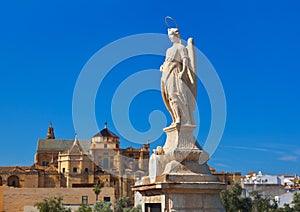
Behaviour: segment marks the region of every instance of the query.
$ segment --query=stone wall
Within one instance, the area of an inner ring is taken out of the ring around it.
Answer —
[[[33,174],[35,175],[26,175],[25,178],[24,183],[24,187],[31,188],[37,188],[39,186],[38,183],[38,174]]]
[[[88,204],[94,204],[96,199],[95,200],[95,195],[92,188],[17,188],[5,187],[1,186],[0,189],[0,212],[23,212],[25,206],[33,206],[37,202],[39,202],[46,198],[57,196],[63,196],[63,204],[81,204],[82,200],[82,196],[88,196]],[[99,196],[99,200],[103,201],[104,197],[110,197],[111,204],[114,204],[115,200],[114,188],[110,187],[103,187]]]
[[[231,189],[231,187],[235,182],[240,183],[241,181],[241,172],[232,172],[234,173],[228,172],[218,172],[214,171],[213,173],[212,171],[212,174],[218,177],[219,181],[226,184],[227,185],[227,189]]]
[[[245,190],[245,196],[249,196],[249,193],[253,191],[259,191],[261,192],[263,196],[267,196],[267,197],[271,196],[272,197],[281,195],[285,193],[285,190],[283,186],[279,184],[244,184],[243,187]]]
[[[5,187],[1,186],[0,187],[0,211],[2,212],[3,210],[2,211],[3,205],[3,188]]]

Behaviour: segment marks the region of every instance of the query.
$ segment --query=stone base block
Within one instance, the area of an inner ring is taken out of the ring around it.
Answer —
[[[170,211],[183,212],[198,211],[207,212],[223,212],[225,211],[221,203],[220,195],[220,191],[226,188],[226,185],[217,181],[216,177],[210,174],[189,174],[185,175],[179,174],[165,174],[167,175],[158,176],[155,183],[150,183],[149,177],[144,178],[142,184],[133,187],[133,191],[139,192],[142,196],[142,204],[143,212],[154,211],[165,211],[172,212]]]

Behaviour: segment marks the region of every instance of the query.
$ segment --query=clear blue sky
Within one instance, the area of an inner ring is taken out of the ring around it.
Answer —
[[[223,84],[227,101],[227,121],[225,131],[219,147],[208,163],[220,171],[240,171],[244,174],[251,170],[274,174],[285,173],[300,173],[300,92],[300,1],[294,1],[175,1],[112,1],[108,0],[98,1],[18,1],[12,0],[0,2],[0,68],[1,72],[0,85],[0,132],[1,136],[0,165],[28,165],[32,164],[38,138],[45,138],[50,120],[54,123],[56,138],[74,138],[74,130],[72,118],[72,99],[74,87],[81,70],[90,57],[107,44],[125,36],[142,33],[165,33],[167,29],[162,19],[167,15],[173,16],[179,23],[183,39],[193,36],[199,49],[206,55],[215,68]],[[148,56],[125,61],[108,75],[98,90],[95,110],[99,127],[107,120],[109,128],[118,134],[111,120],[110,103],[115,90],[123,78],[143,69],[158,68],[164,58]],[[144,92],[138,96],[131,105],[130,117],[137,130],[147,130],[149,111],[156,109],[166,112],[159,92]],[[206,121],[209,111],[206,100],[198,99],[204,121],[200,130],[204,135],[210,121]],[[151,145],[162,144],[163,136]],[[131,143],[121,138],[124,148]],[[124,74],[120,74],[121,70],[129,70]]]

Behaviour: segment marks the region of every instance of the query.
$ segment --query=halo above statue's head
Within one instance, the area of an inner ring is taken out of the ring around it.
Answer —
[[[169,16],[166,16],[164,20],[168,28],[177,28],[178,30],[178,25],[176,21],[174,21],[176,20]],[[168,20],[170,20],[177,26],[173,27],[169,24]]]
[[[180,37],[180,33],[179,31],[177,22],[171,17],[170,16],[166,16],[164,20],[166,25],[167,25],[168,29],[168,33],[169,37],[171,35],[176,35],[174,36]],[[168,21],[169,20],[171,20],[175,25],[175,27],[172,27]]]

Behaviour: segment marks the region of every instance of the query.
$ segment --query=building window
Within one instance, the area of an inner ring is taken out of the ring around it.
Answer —
[[[73,167],[73,172],[76,173],[77,173],[77,167]]]
[[[49,164],[49,162],[47,161],[42,161],[42,166],[48,166]]]
[[[104,144],[104,148],[107,148],[107,144]]]
[[[108,168],[108,158],[104,158],[104,163],[103,161],[104,165],[104,168]]]
[[[162,211],[161,207],[161,203],[145,203],[145,211]]]
[[[113,162],[111,160],[110,164],[110,168],[114,168]]]
[[[88,168],[85,168],[85,171],[83,172],[88,173]]]
[[[131,153],[129,155],[129,157],[133,158],[131,157],[135,156]]]
[[[62,172],[65,173],[65,168],[62,168]]]
[[[82,203],[83,205],[87,205],[88,203],[88,196],[82,196]]]
[[[104,202],[110,202],[110,197],[104,197]]]
[[[8,177],[7,182],[8,186],[17,187],[21,186],[20,185],[20,181],[18,176],[13,175],[13,176]]]

